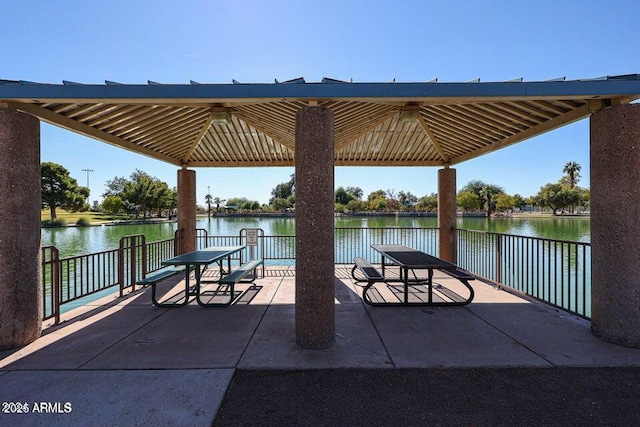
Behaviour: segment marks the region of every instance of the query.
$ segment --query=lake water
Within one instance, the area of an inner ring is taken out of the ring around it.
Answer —
[[[41,238],[42,246],[56,245],[62,257],[66,257],[114,249],[118,247],[120,238],[128,235],[143,234],[148,242],[173,238],[177,226],[175,222],[148,224],[84,227],[50,228],[42,229]],[[544,218],[510,217],[508,218],[458,218],[457,223],[458,228],[535,237],[583,242],[590,242],[590,221],[588,217],[562,217]],[[207,230],[210,236],[237,236],[242,228],[260,228],[264,230],[265,235],[295,235],[295,218],[253,217],[215,217],[210,219],[204,218],[198,220],[196,226]],[[437,227],[437,219],[433,217],[403,217],[386,216],[382,217],[336,217],[336,227],[374,228],[381,227]]]
[[[52,245],[57,247],[62,258],[114,249],[118,248],[120,239],[124,236],[142,234],[148,242],[174,238],[177,223],[151,223],[130,225],[53,228],[42,229],[41,236],[42,247]],[[519,217],[515,218],[457,218],[457,228],[570,241],[590,242],[590,221],[588,217],[558,217],[550,218]],[[197,227],[208,231],[209,236],[237,236],[243,228],[261,228],[266,236],[290,236],[295,234],[295,219],[290,217],[285,218],[271,217],[215,217],[210,219],[202,218],[197,221]],[[340,228],[437,227],[437,217],[405,217],[385,216],[383,217],[336,217],[335,225]],[[61,309],[64,312],[116,291],[114,288],[109,288],[95,294],[64,304]],[[293,261],[278,260],[273,262],[288,264]],[[590,312],[588,307],[586,313]]]

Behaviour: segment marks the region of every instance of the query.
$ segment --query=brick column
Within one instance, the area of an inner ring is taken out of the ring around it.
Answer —
[[[592,333],[603,340],[630,347],[640,348],[640,130],[640,105],[633,104],[607,108],[596,113],[590,119],[591,166],[590,171],[591,194],[592,290]]]
[[[42,325],[42,291],[40,253],[40,197],[41,193],[40,170],[40,128],[38,119],[29,115],[9,110],[0,106],[0,169],[2,173],[0,180],[0,258],[0,350],[15,348],[28,344],[40,337]]]
[[[334,120],[333,111],[324,107],[315,106],[302,108],[296,115],[295,163],[296,219],[296,303],[295,308],[296,342],[300,347],[308,349],[323,349],[331,346],[335,343],[334,262]]]
[[[445,260],[456,263],[457,261],[457,244],[455,231],[456,225],[457,204],[456,197],[456,170],[447,167],[438,171],[438,216],[439,238],[439,257]]]
[[[196,250],[196,175],[195,171],[184,168],[178,171],[177,179],[178,185],[178,207],[177,222],[178,230],[181,230],[182,241],[179,247],[181,249],[180,254]]]

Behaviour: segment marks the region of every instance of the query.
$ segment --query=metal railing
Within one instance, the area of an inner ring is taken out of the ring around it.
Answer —
[[[552,305],[582,317],[589,318],[591,314],[591,247],[589,243],[502,234],[481,231],[458,229],[457,233],[458,265],[467,270],[499,285],[509,287]]]
[[[60,318],[60,284],[61,280],[60,273],[60,265],[59,252],[57,248],[53,246],[41,247],[42,255],[42,266],[41,270],[42,274],[43,295],[42,299],[43,313],[43,318],[47,319],[55,317],[55,322],[59,324]]]
[[[57,323],[60,319],[60,306],[111,287],[118,285],[118,260],[119,250],[113,250],[59,259],[59,252],[54,246],[42,247],[43,318],[48,319],[54,317]]]
[[[422,251],[433,255],[437,255],[438,249],[438,228],[424,227],[419,228],[401,227],[390,227],[386,228],[337,228],[335,238],[335,264],[352,264],[355,257],[363,257],[372,260],[379,258],[379,253],[374,251],[371,247],[372,244],[402,244]]]
[[[403,244],[431,254],[437,254],[438,242],[438,228],[415,228],[401,227],[379,228],[354,228],[335,228],[335,252],[334,263],[339,264],[351,264],[354,257],[367,257],[372,258],[378,254],[370,248],[371,244]],[[279,261],[284,260],[295,261],[295,235],[281,235],[279,236],[263,236],[259,238],[262,246],[265,260]],[[245,244],[241,236],[209,236],[205,233],[197,233],[197,247],[240,245]],[[247,255],[241,252],[233,258],[237,260]]]
[[[458,266],[500,285],[509,287],[583,317],[589,317],[591,304],[590,289],[590,244],[460,229],[457,232]],[[43,312],[44,319],[54,318],[58,323],[62,305],[119,285],[120,296],[128,289],[135,290],[136,281],[149,273],[163,268],[161,261],[175,255],[180,247],[180,237],[177,233],[175,238],[147,243],[142,235],[122,237],[118,249],[60,259],[57,249],[51,246],[42,248]],[[403,244],[433,255],[438,254],[438,228],[415,228],[392,227],[388,228],[335,228],[335,264],[350,264],[356,256],[376,260],[379,255],[370,248],[371,244]],[[267,262],[278,263],[285,261],[293,263],[295,259],[295,236],[266,236],[259,234],[260,253]],[[234,236],[209,236],[205,230],[196,230],[196,247],[221,246],[232,246],[244,244],[242,232]],[[249,259],[248,253],[239,252],[233,260]]]
[[[175,256],[175,239],[171,239],[147,243],[143,235],[121,237],[118,249],[64,258],[60,258],[57,248],[50,246],[42,247],[43,319],[54,318],[56,323],[60,322],[61,306],[108,289],[118,287],[120,296],[124,296],[124,290],[129,288],[134,291],[136,282],[150,272],[163,268],[160,261]]]

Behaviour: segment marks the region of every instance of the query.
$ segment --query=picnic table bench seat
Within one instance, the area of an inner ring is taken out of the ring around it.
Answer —
[[[356,257],[354,260],[354,266],[352,270],[352,277],[358,282],[367,282],[367,283],[363,290],[363,298],[366,303],[372,305],[379,305],[383,304],[378,297],[374,302],[369,295],[369,291],[374,284],[385,281],[385,279],[381,272],[374,267],[369,261],[361,257]],[[364,279],[356,277],[356,269],[365,277]]]
[[[374,267],[369,261],[361,257],[357,257],[353,259],[355,264],[352,270],[352,276],[356,281],[361,282],[365,281],[370,282],[380,282],[385,280],[381,272]],[[358,270],[365,276],[366,280],[359,278],[355,275],[356,270]]]
[[[184,272],[185,268],[184,266],[175,266],[177,267],[163,269],[149,275],[144,278],[137,280],[137,284],[142,286],[155,285],[155,284],[173,276]]]
[[[257,259],[255,260],[251,260],[241,265],[238,269],[234,270],[213,283],[218,284],[217,289],[205,292],[215,295],[228,295],[229,296],[228,300],[221,302],[206,302],[199,300],[199,304],[204,307],[218,307],[231,305],[235,298],[235,285],[238,283],[253,283],[258,275],[254,274],[249,279],[245,279],[250,273],[255,271],[259,266],[264,265],[264,259]],[[202,281],[202,283],[207,283],[206,281]],[[224,290],[221,288],[224,286]]]
[[[238,268],[222,278],[219,282],[221,284],[228,285],[232,285],[242,281],[247,275],[253,271],[258,267],[263,264],[263,259],[258,259],[256,260],[252,260],[245,263]],[[250,281],[243,281],[248,283],[255,281],[255,274]]]
[[[461,269],[457,268],[456,270],[445,270],[447,269],[438,270],[450,276],[459,280],[472,280],[476,279],[476,277],[469,273]]]
[[[185,300],[182,302],[172,302],[170,303],[157,301],[156,292],[156,285],[161,282],[171,277],[185,272],[186,268],[185,266],[177,266],[163,269],[146,276],[141,279],[136,281],[136,284],[142,286],[151,286],[152,294],[152,303],[158,307],[172,307],[185,305],[188,301],[189,289],[187,283],[185,286]]]

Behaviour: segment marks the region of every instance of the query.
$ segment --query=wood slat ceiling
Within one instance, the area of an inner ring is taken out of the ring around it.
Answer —
[[[308,105],[320,105],[333,110],[335,127],[335,165],[436,166],[460,162],[523,140],[585,117],[598,109],[611,104],[613,99],[595,94],[591,96],[570,96],[553,98],[548,96],[498,97],[429,97],[400,99],[396,97],[344,98],[318,98],[310,102],[307,96],[294,99],[245,98],[241,99],[186,99],[162,100],[92,99],[54,100],[0,100],[13,108],[25,111],[49,122],[115,145],[174,164],[197,167],[218,166],[285,166],[294,164],[296,112]],[[229,112],[232,120],[225,124],[215,120],[215,112]],[[619,102],[628,102],[634,97],[624,96]]]

